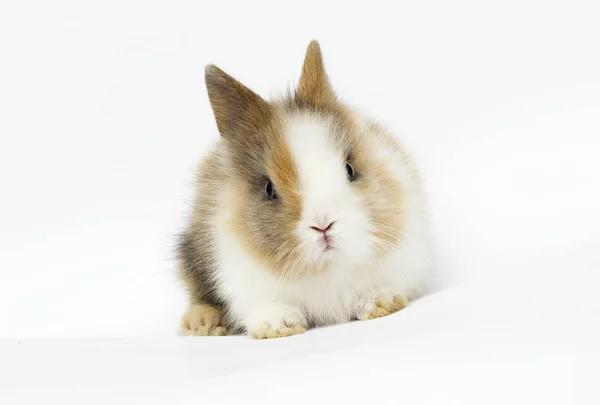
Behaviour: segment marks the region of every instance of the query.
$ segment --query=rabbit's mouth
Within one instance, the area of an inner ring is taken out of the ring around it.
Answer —
[[[322,252],[324,253],[334,249],[335,245],[334,238],[330,235],[325,234],[319,239],[318,243],[320,248],[322,248]]]

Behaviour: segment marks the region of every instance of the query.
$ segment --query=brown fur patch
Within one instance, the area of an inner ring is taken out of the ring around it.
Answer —
[[[299,179],[294,160],[288,146],[280,135],[274,139],[272,152],[268,163],[267,172],[270,173],[275,184],[278,185],[278,193],[287,200],[290,217],[296,220],[301,217],[302,209],[302,201],[299,192]]]
[[[357,191],[362,197],[371,222],[375,229],[373,233],[376,239],[375,249],[378,256],[383,256],[397,245],[401,236],[401,231],[403,224],[403,194],[401,185],[394,177],[385,163],[374,159],[367,146],[363,145],[356,154],[355,163],[355,169],[359,173],[363,173],[355,182]],[[381,135],[370,131],[366,136],[372,137]],[[380,144],[379,147],[397,147],[397,144],[389,145]]]
[[[262,142],[251,147],[260,149],[265,159],[254,169],[260,173],[265,173],[253,181],[248,178],[239,179],[236,183],[237,195],[231,224],[232,232],[240,238],[248,253],[268,269],[278,275],[288,277],[295,277],[302,269],[297,239],[294,232],[294,228],[301,215],[302,209],[302,201],[299,192],[299,179],[291,153],[279,129],[278,131],[265,131],[262,135]],[[274,200],[268,200],[265,193],[265,184],[270,180],[273,184],[278,195]],[[250,150],[236,152],[251,154]]]

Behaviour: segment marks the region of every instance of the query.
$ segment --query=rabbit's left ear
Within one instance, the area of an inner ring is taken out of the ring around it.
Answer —
[[[219,68],[213,65],[208,65],[205,69],[205,80],[210,103],[215,117],[218,129],[222,136],[230,140],[244,136],[256,136],[260,133],[259,129],[264,122],[268,121],[272,113],[270,105],[258,95]]]
[[[299,100],[313,104],[328,104],[335,101],[336,96],[329,82],[324,66],[321,50],[318,41],[312,40],[308,46],[296,94]]]

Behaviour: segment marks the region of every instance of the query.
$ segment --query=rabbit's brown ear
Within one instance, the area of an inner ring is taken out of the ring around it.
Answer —
[[[327,104],[335,101],[336,97],[329,82],[324,66],[321,50],[318,41],[312,40],[308,46],[296,94],[297,97],[302,101],[314,104]]]
[[[221,135],[226,138],[233,138],[242,134],[257,128],[271,116],[271,108],[269,104],[258,95],[215,65],[208,65],[205,69],[205,80],[209,98],[218,129]]]

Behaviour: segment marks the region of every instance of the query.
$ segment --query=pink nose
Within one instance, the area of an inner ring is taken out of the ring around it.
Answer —
[[[325,233],[329,230],[331,229],[335,222],[335,220],[327,225],[328,226],[324,228],[313,226],[310,227],[310,228],[316,231]]]

